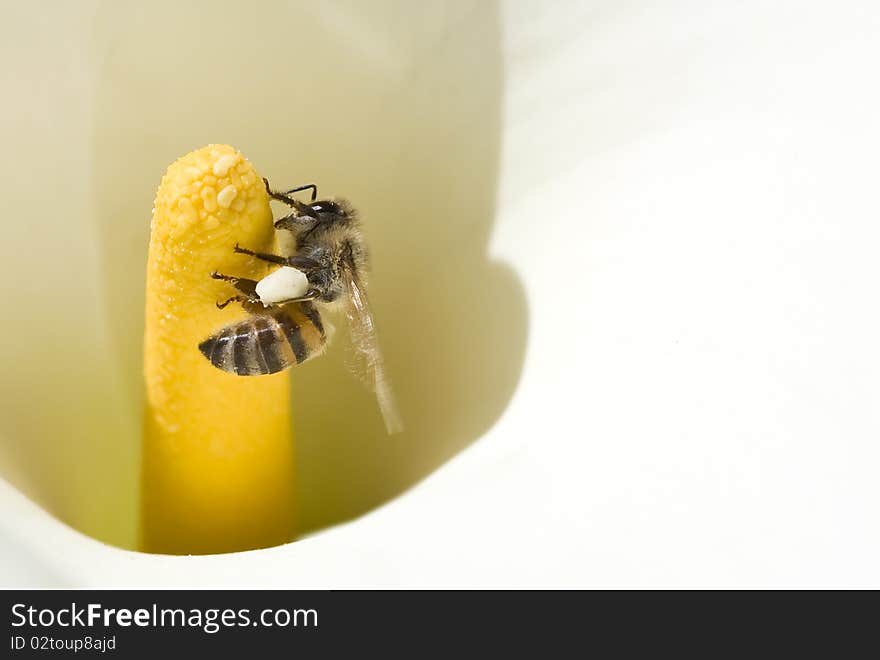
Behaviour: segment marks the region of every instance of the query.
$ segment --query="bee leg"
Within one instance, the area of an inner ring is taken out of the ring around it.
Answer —
[[[297,255],[293,255],[289,257],[285,257],[278,255],[255,252],[241,247],[237,243],[234,248],[234,252],[249,255],[268,262],[285,266],[293,267],[306,272],[319,268],[322,265],[317,261],[308,257]],[[215,279],[225,279],[222,276]]]
[[[249,302],[259,302],[260,298],[256,293],[257,282],[254,280],[224,275],[215,271],[210,276],[214,279],[230,282]]]
[[[214,279],[233,282],[234,283],[240,279],[236,277],[222,274],[216,271],[211,273],[211,278]]]
[[[223,302],[217,302],[215,306],[219,309],[223,309],[231,303],[236,302],[244,303],[249,301],[247,297],[243,295],[237,295],[230,298]]]
[[[309,289],[306,294],[300,297],[280,301],[275,304],[281,305],[293,303],[297,303],[311,301],[317,298],[322,294],[316,289]]]
[[[298,269],[306,273],[309,273],[322,268],[322,264],[314,259],[304,256],[295,254],[287,258],[287,265]]]
[[[288,262],[286,258],[278,255],[255,252],[241,247],[236,243],[233,249],[234,253],[250,255],[267,262],[283,265],[287,265]]]

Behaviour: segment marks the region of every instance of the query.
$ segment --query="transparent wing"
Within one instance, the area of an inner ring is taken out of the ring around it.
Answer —
[[[384,369],[384,360],[378,344],[374,322],[364,287],[351,268],[347,268],[344,277],[348,290],[346,313],[354,358],[349,367],[375,395],[388,433],[393,434],[403,430],[403,424],[397,409],[392,390]]]

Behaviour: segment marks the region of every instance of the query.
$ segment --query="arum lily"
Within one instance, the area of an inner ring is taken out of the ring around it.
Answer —
[[[296,474],[290,483],[299,536],[355,518],[406,491],[490,428],[510,399],[521,369],[526,331],[524,294],[513,271],[485,256],[495,203],[500,111],[500,40],[497,8],[462,4],[358,10],[330,4],[294,6],[272,2],[259,13],[230,2],[225,11],[174,6],[132,19],[133,4],[95,3],[95,12],[61,10],[39,29],[47,61],[66,63],[54,77],[16,79],[22,125],[7,137],[27,161],[28,175],[13,192],[12,207],[20,218],[7,233],[8,244],[40,247],[16,251],[4,264],[6,275],[24,271],[36,253],[44,265],[10,292],[9,303],[30,332],[4,355],[16,377],[6,380],[3,477],[48,514],[86,536],[124,549],[140,549],[142,424],[145,399],[143,364],[145,276],[151,213],[157,186],[169,162],[204,144],[227,141],[243,151],[263,175],[280,185],[317,181],[323,194],[349,197],[362,214],[371,254],[370,294],[390,376],[406,422],[406,433],[388,437],[374,397],[347,372],[344,332],[322,358],[300,366],[289,377],[296,442]],[[63,204],[63,213],[41,213],[39,192],[46,181]],[[288,24],[309,24],[293,45]],[[305,66],[307,51],[321,67]],[[278,57],[292,47],[299,55]],[[202,313],[218,314],[210,303]]]
[[[561,586],[866,586],[880,584],[876,416],[878,235],[875,155],[880,149],[876,71],[880,9],[873,2],[511,2],[356,3],[69,3],[49,12],[23,4],[9,9],[0,51],[7,64],[3,113],[4,333],[0,348],[0,567],[5,584],[116,586],[460,587]],[[290,381],[295,440],[295,504],[300,540],[261,550],[189,558],[133,552],[138,526],[145,270],[150,211],[159,177],[171,161],[203,144],[232,143],[272,182],[310,183],[358,202],[372,252],[371,290],[389,370],[408,430],[389,438],[373,400],[345,371],[344,344],[295,369]]]

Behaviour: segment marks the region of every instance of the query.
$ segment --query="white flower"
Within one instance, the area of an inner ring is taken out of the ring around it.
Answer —
[[[0,47],[7,68],[1,130],[4,147],[4,333],[0,348],[0,469],[11,485],[0,488],[0,573],[5,584],[279,586],[865,586],[878,584],[876,511],[878,330],[876,306],[878,215],[873,155],[880,144],[876,78],[878,8],[874,3],[510,2],[369,3],[357,10],[340,3],[280,3],[257,11],[230,3],[221,11],[183,2],[172,11],[124,3],[16,8]],[[358,202],[372,247],[374,301],[391,372],[408,426],[403,437],[385,438],[373,402],[346,376],[340,351],[304,367],[294,386],[303,524],[313,531],[393,502],[351,523],[275,549],[198,559],[135,555],[82,537],[43,511],[113,544],[131,545],[136,531],[143,270],[152,194],[167,163],[207,142],[228,142],[243,150],[271,180],[308,181]]]

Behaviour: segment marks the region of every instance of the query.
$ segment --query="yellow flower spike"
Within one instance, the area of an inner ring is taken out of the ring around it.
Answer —
[[[289,406],[289,379],[286,373],[254,377],[234,376],[213,367],[200,352],[197,345],[219,328],[246,316],[240,305],[232,304],[220,311],[214,304],[235,294],[228,283],[211,279],[212,270],[258,280],[268,272],[263,262],[233,252],[234,243],[260,251],[274,251],[274,232],[268,198],[261,179],[248,161],[231,146],[212,145],[183,156],[169,167],[156,194],[147,271],[145,344],[144,364],[147,400],[145,414],[142,466],[142,543],[144,551],[174,554],[205,554],[265,547],[291,540],[293,533],[293,447]]]

